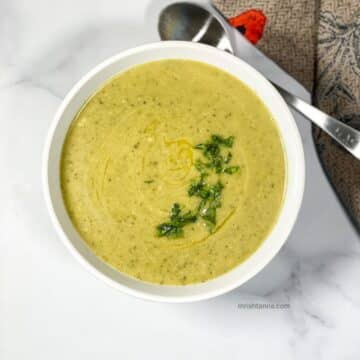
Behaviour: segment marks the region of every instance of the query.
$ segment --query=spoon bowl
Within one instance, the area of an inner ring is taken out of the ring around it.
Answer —
[[[178,2],[170,5],[163,9],[159,17],[158,28],[159,33],[162,40],[177,40],[198,42],[213,46],[225,51],[233,53],[228,34],[220,20],[213,14],[204,7],[195,4],[184,2]]]

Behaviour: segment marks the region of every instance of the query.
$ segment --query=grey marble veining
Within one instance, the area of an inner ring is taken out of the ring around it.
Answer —
[[[82,358],[133,359],[153,358],[200,359],[239,358],[264,359],[359,359],[360,351],[357,341],[360,325],[360,254],[359,239],[339,205],[321,169],[312,144],[309,124],[297,117],[306,152],[307,180],[304,202],[298,221],[287,243],[274,260],[259,274],[242,287],[224,296],[205,302],[183,305],[156,304],[135,299],[113,290],[87,273],[72,257],[58,239],[47,214],[42,196],[41,169],[42,150],[47,131],[53,116],[62,99],[76,81],[96,64],[123,49],[158,39],[155,28],[155,16],[163,0],[141,0],[129,2],[109,0],[101,2],[85,0],[53,2],[42,0],[1,0],[0,5],[0,314],[0,356],[1,360]],[[291,308],[283,310],[242,310],[237,305],[249,303],[289,304]]]

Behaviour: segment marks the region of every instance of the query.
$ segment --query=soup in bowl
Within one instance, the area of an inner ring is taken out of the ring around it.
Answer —
[[[122,53],[104,62],[83,78],[66,97],[56,116],[46,147],[44,169],[46,198],[53,221],[66,245],[87,268],[114,286],[132,294],[153,300],[174,301],[194,301],[218,295],[240,285],[259,271],[269,262],[285,241],[295,221],[301,202],[304,183],[304,161],[301,141],[292,115],[276,90],[250,66],[231,55],[205,45],[183,42],[167,42],[142,46]]]

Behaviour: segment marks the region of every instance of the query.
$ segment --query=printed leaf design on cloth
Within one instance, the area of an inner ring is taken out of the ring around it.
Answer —
[[[266,21],[267,19],[265,15],[261,10],[252,9],[244,12],[234,17],[228,19],[229,23],[234,27],[238,29],[251,43],[256,44],[261,38],[263,34],[265,27]]]
[[[360,18],[357,18],[354,22],[346,23],[340,18],[328,11],[326,11],[320,14],[319,31],[319,63],[322,70],[319,74],[318,81],[318,100],[329,98],[335,99],[341,97],[346,99],[352,103],[356,100],[354,95],[346,83],[343,77],[343,73],[342,69],[349,67],[355,76],[360,76]]]

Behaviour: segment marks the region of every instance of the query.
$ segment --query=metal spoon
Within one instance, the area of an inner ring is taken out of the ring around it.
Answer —
[[[209,8],[192,3],[181,2],[172,4],[163,9],[159,17],[158,28],[160,36],[162,40],[184,40],[203,43],[214,46],[220,49],[234,54],[234,41],[225,18],[213,7]],[[360,158],[360,132],[332,117],[290,93],[278,84],[271,82],[283,97],[287,104],[326,132],[343,147],[359,160]]]

